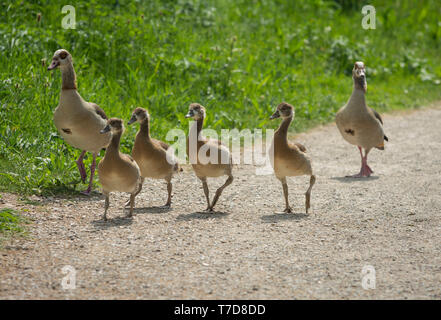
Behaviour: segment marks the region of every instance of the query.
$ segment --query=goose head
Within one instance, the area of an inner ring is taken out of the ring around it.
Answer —
[[[193,103],[189,105],[189,110],[185,117],[188,118],[192,118],[195,120],[197,120],[204,119],[206,114],[205,108],[201,105],[197,103]]]
[[[52,70],[58,67],[60,68],[64,68],[64,67],[72,64],[72,57],[70,53],[66,50],[64,49],[60,49],[55,52],[50,65],[47,69],[48,70]]]
[[[356,62],[352,71],[353,78],[354,84],[355,87],[363,90],[366,92],[367,89],[366,74],[365,66],[363,62]]]
[[[281,102],[277,107],[276,110],[270,118],[271,119],[275,119],[280,117],[284,119],[293,117],[295,113],[294,108],[293,106],[285,102]]]
[[[107,121],[107,125],[99,132],[102,134],[106,134],[104,133],[111,132],[113,136],[113,134],[122,134],[124,130],[123,120],[116,118],[111,118]]]
[[[145,109],[138,107],[132,113],[132,115],[129,121],[128,120],[128,125],[130,125],[136,121],[141,123],[142,122],[149,119],[149,115],[146,109]]]

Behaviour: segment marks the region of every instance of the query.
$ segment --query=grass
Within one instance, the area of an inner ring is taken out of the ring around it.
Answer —
[[[364,30],[361,26],[361,6],[368,1],[336,0],[289,1],[246,0],[232,1],[223,0],[133,1],[75,1],[77,29],[61,29],[62,6],[49,1],[14,1],[0,3],[0,191],[43,194],[73,192],[83,187],[74,161],[80,152],[63,143],[52,122],[52,114],[58,102],[61,84],[60,71],[48,72],[46,68],[55,50],[65,48],[73,54],[80,94],[87,100],[98,104],[111,116],[128,119],[135,106],[147,107],[152,117],[152,135],[164,139],[171,128],[188,128],[185,116],[189,102],[199,102],[208,108],[206,126],[218,130],[222,128],[274,128],[278,123],[267,120],[276,105],[283,100],[289,102],[296,107],[296,118],[291,130],[298,131],[333,120],[335,112],[346,102],[351,92],[351,71],[354,61],[361,60],[367,65],[368,99],[370,106],[381,112],[394,109],[415,108],[440,98],[441,60],[439,53],[441,40],[440,4],[438,0],[410,1],[369,1],[376,9],[376,30]],[[136,125],[127,129],[122,141],[122,151],[130,154]]]
[[[8,239],[13,236],[22,235],[26,235],[26,229],[23,225],[28,223],[28,221],[17,213],[15,210],[9,209],[0,209],[0,247],[4,240]]]

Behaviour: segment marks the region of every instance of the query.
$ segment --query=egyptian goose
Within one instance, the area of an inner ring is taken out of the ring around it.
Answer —
[[[191,125],[187,142],[187,155],[197,177],[201,180],[207,203],[206,211],[213,212],[213,209],[224,189],[233,182],[232,167],[232,159],[228,148],[216,140],[204,137],[201,133],[206,112],[204,107],[197,103],[193,103],[189,105],[189,110],[185,117],[194,119],[195,120]],[[226,181],[216,192],[210,205],[209,192],[207,181],[207,177],[219,177],[227,174],[228,177]]]
[[[76,162],[83,182],[85,182],[87,175],[83,160],[85,153],[90,151],[93,155],[93,161],[90,170],[90,178],[87,190],[81,193],[88,195],[91,193],[96,164],[96,158],[100,150],[109,144],[111,137],[111,133],[99,134],[100,130],[107,124],[107,117],[105,113],[96,103],[86,102],[77,91],[76,76],[73,66],[72,57],[70,53],[64,49],[60,49],[55,52],[48,70],[60,68],[62,76],[62,87],[59,104],[54,112],[53,120],[56,127],[61,135],[67,143],[83,151]]]
[[[143,182],[146,178],[161,179],[165,179],[167,183],[168,198],[164,207],[171,207],[172,189],[172,185],[171,181],[174,174],[179,170],[179,166],[175,158],[173,153],[166,154],[169,147],[169,145],[161,141],[151,138],[150,134],[149,119],[150,118],[148,113],[145,109],[137,107],[133,112],[128,124],[129,125],[135,122],[140,122],[140,128],[136,136],[132,152],[132,156],[139,166],[141,173],[141,180],[138,191],[136,192],[135,196],[141,191]]]
[[[350,143],[357,146],[360,152],[361,158],[361,168],[359,173],[351,176],[356,178],[363,177],[369,177],[373,172],[367,163],[367,156],[370,150],[374,147],[384,151],[384,141],[388,139],[383,130],[383,121],[380,115],[374,110],[366,105],[365,97],[367,86],[365,70],[365,66],[363,62],[356,62],[352,71],[352,76],[354,85],[352,94],[347,104],[340,109],[336,115],[336,123],[339,130],[344,139]],[[366,149],[363,157],[362,148]]]
[[[291,176],[310,175],[310,182],[309,187],[305,194],[305,204],[306,212],[307,214],[310,207],[310,197],[311,191],[316,179],[312,172],[311,162],[310,159],[306,153],[306,148],[299,143],[290,143],[287,138],[288,128],[293,119],[295,112],[293,106],[287,103],[283,102],[278,105],[276,110],[270,119],[274,119],[282,117],[283,121],[275,133],[272,144],[270,148],[270,158],[276,177],[281,181],[285,200],[285,213],[292,213],[292,209],[289,204],[288,197],[288,189],[286,177]]]
[[[137,164],[132,158],[131,156],[124,154],[119,151],[120,141],[121,136],[124,130],[123,121],[117,118],[112,118],[107,121],[107,125],[99,132],[102,134],[106,134],[111,132],[111,141],[106,150],[105,157],[98,163],[98,170],[99,180],[102,186],[103,192],[105,196],[105,211],[103,216],[103,220],[107,220],[107,212],[109,205],[109,193],[114,191],[130,193],[130,212],[128,216],[129,217],[133,216],[133,211],[135,196],[140,183],[140,170]]]

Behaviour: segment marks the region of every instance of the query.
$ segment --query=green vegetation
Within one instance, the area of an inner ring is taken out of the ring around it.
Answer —
[[[29,222],[19,215],[12,209],[0,209],[0,246],[4,240],[9,238],[14,235],[26,235],[26,230],[23,225]]]
[[[350,74],[354,61],[361,60],[367,65],[368,103],[379,111],[403,108],[414,108],[441,97],[440,87],[441,71],[440,44],[441,37],[440,4],[438,0],[412,1],[369,1],[376,9],[376,30],[364,30],[361,26],[361,6],[368,1],[345,0],[284,1],[280,0],[224,0],[74,1],[77,24],[75,30],[61,29],[62,5],[49,1],[25,1],[13,0],[0,3],[0,189],[25,193],[69,192],[83,187],[74,161],[81,152],[66,145],[57,133],[52,121],[52,113],[58,102],[61,84],[60,71],[47,72],[46,68],[55,50],[63,47],[72,53],[78,78],[79,91],[84,98],[101,106],[108,115],[128,119],[133,108],[139,106],[147,108],[152,115],[152,132],[155,137],[164,138],[167,130],[178,127],[187,130],[187,121],[184,117],[189,103],[200,102],[208,108],[207,127],[219,130],[223,128],[239,128],[274,127],[278,124],[267,120],[277,103],[287,101],[295,106],[297,117],[292,129],[297,131],[333,120],[334,114],[348,99],[352,86]],[[127,129],[122,142],[123,152],[130,152],[136,125]]]

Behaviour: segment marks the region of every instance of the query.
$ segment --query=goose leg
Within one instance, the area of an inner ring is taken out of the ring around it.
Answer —
[[[215,196],[211,205],[211,211],[212,211],[214,207],[218,200],[218,199],[225,188],[232,183],[234,178],[233,177],[232,175],[229,175],[228,178],[224,184],[216,191]]]
[[[130,195],[130,210],[128,215],[127,216],[128,218],[129,216],[129,218],[133,216],[134,205],[135,201],[135,193],[134,193]]]
[[[166,179],[167,183],[167,188],[168,196],[166,204],[165,203],[164,207],[169,208],[171,205],[172,192],[172,188],[171,177],[170,177]]]
[[[140,192],[141,192],[143,184],[145,180],[145,178],[141,177],[141,179],[137,190],[134,195],[135,198]],[[125,204],[124,206],[126,207],[130,205],[131,200],[129,199]]]
[[[212,209],[210,205],[209,195],[209,191],[207,183],[206,177],[200,177],[198,178],[202,181],[204,193],[206,198],[207,204],[207,209],[206,207],[205,211],[212,211]]]
[[[97,155],[95,152],[93,155],[93,161],[91,166],[90,169],[91,172],[90,173],[89,185],[87,190],[82,192],[82,194],[86,195],[90,195],[92,189],[93,181],[94,176],[96,167],[96,159]]]
[[[289,205],[288,194],[288,188],[287,184],[286,177],[282,178],[280,180],[282,184],[285,201],[285,207],[284,212],[287,213],[292,213],[292,209]]]
[[[305,204],[306,212],[307,214],[310,207],[310,197],[311,191],[316,179],[314,175],[311,175],[310,180],[310,184],[308,189],[305,194]]]
[[[367,163],[367,156],[370,150],[366,150],[365,148],[365,154],[364,158],[365,170],[368,178],[373,172],[372,170]]]
[[[81,154],[77,161],[76,162],[78,169],[80,173],[81,178],[83,183],[85,183],[87,176],[87,175],[83,160],[86,152],[84,149]]]
[[[369,166],[367,164],[367,155],[369,151],[370,150],[365,150],[365,154],[363,157],[362,149],[359,145],[358,148],[360,152],[361,158],[361,168],[359,173],[354,175],[348,176],[345,177],[358,178],[365,177],[369,177],[373,172]]]
[[[105,198],[105,209],[103,217],[104,222],[105,221],[107,221],[107,213],[109,206],[109,194],[108,192],[104,192]]]

